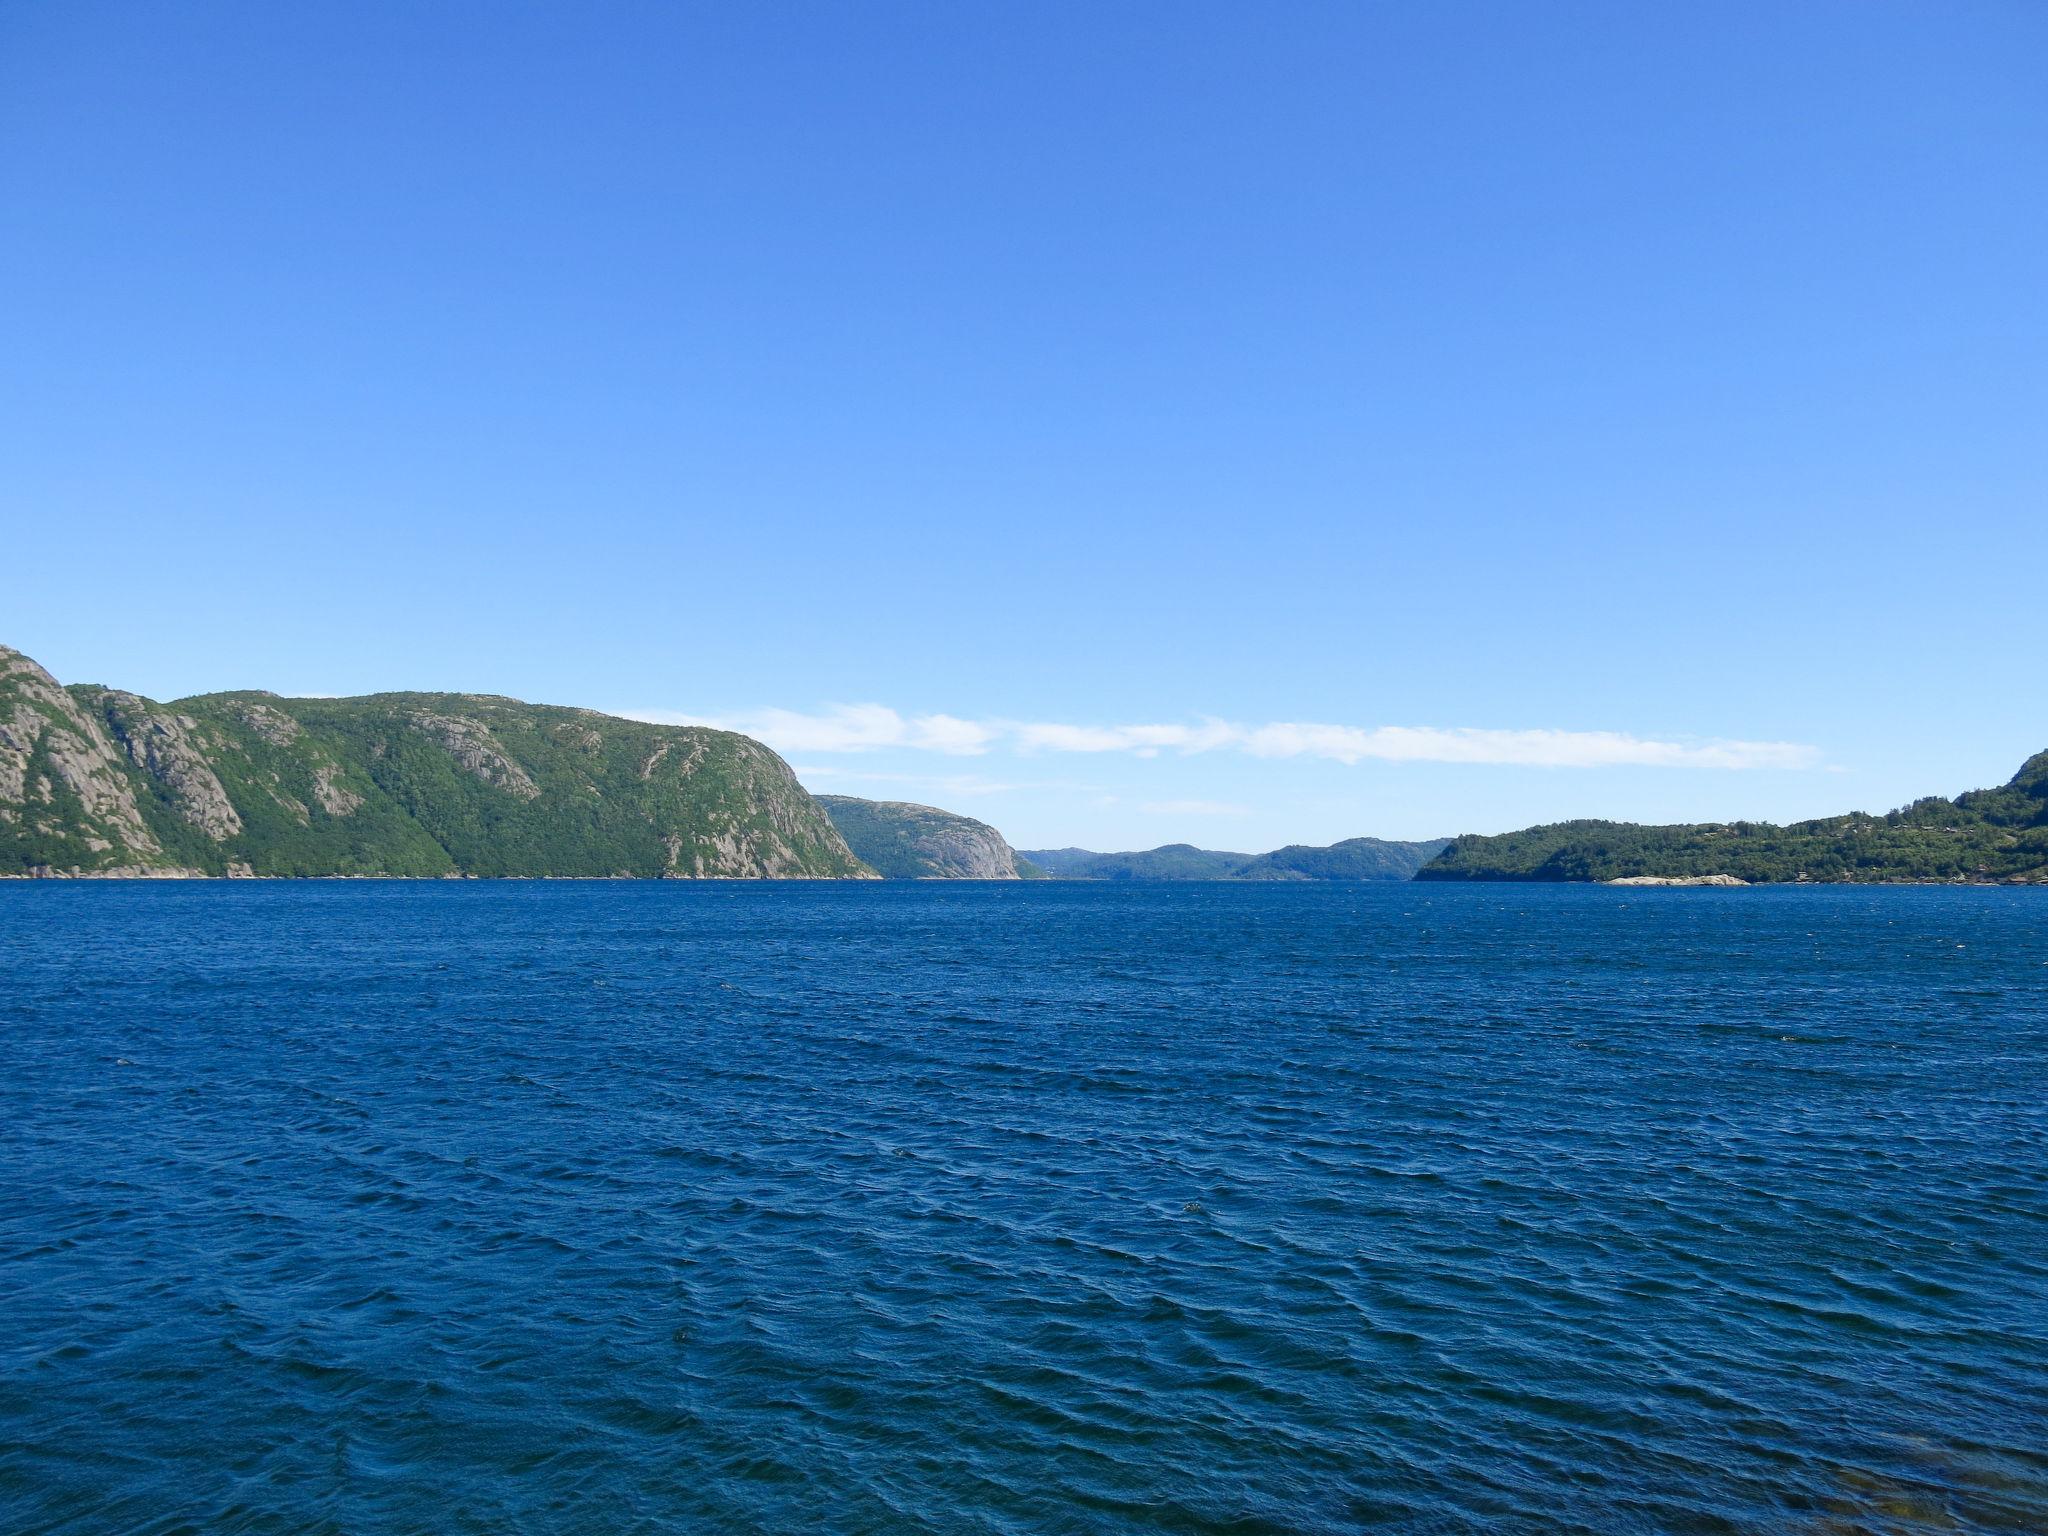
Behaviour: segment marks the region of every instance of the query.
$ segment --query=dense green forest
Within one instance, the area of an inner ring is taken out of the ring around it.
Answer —
[[[1577,821],[1541,826],[1499,836],[1462,836],[1416,876],[1424,880],[1598,881],[1625,877],[1728,875],[1750,882],[1983,882],[2048,883],[2048,751],[2032,757],[2007,785],[1945,798],[1927,798],[1882,815],[1855,813],[1783,826],[1761,823],[1649,826],[1599,821]]]

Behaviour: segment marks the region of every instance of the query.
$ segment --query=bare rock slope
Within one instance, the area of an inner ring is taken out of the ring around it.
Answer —
[[[1023,863],[995,828],[978,820],[924,805],[827,795],[817,797],[854,852],[886,879],[982,879],[1005,880],[1036,877],[1040,872]]]

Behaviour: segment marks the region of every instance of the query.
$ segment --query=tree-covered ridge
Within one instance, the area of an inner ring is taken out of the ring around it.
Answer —
[[[1254,856],[1200,849],[1188,844],[1171,844],[1150,850],[1125,852],[1098,852],[1076,848],[1023,851],[1021,856],[1056,878],[1123,881],[1223,879]]]
[[[1139,852],[1101,853],[1076,848],[1026,851],[1022,856],[1057,878],[1121,881],[1196,880],[1316,881],[1369,881],[1406,880],[1448,844],[1444,839],[1409,843],[1357,837],[1325,847],[1294,845],[1260,855],[1200,849],[1184,843]]]
[[[1883,815],[1856,813],[1781,826],[1759,823],[1652,826],[1596,821],[1566,822],[1502,835],[1461,837],[1416,876],[1426,880],[1597,881],[1628,877],[1729,875],[1748,882],[1981,882],[2048,883],[2048,751],[2032,757],[2006,786],[1945,798],[1926,798]]]
[[[1327,847],[1293,845],[1259,856],[1238,870],[1233,878],[1260,880],[1374,881],[1407,880],[1448,845],[1448,838],[1405,843],[1364,837],[1344,840]]]
[[[480,695],[400,693],[345,699],[285,699],[257,692],[204,695],[164,704],[97,685],[61,688],[27,657],[0,647],[0,872],[450,876],[868,877],[868,873],[780,757],[734,732],[643,724],[585,711]]]
[[[1042,872],[1020,860],[995,827],[969,817],[916,803],[866,800],[854,797],[822,795],[816,797],[857,857],[886,879],[995,879],[1042,878]]]

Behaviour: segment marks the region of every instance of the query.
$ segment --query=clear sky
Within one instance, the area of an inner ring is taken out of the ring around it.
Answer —
[[[1997,782],[2048,741],[2048,4],[1968,0],[1709,3],[984,4],[0,3],[0,635],[70,681],[109,681],[160,697],[246,685],[299,694],[443,687],[754,726],[818,789],[926,800],[989,818],[1021,846],[1221,846],[1482,831],[1589,813],[1643,819],[1793,818]]]

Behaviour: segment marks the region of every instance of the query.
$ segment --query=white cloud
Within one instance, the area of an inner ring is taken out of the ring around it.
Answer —
[[[1725,768],[1809,768],[1818,765],[1818,749],[1798,743],[1717,740],[1689,743],[1645,739],[1619,732],[1411,727],[1362,728],[1310,723],[1276,723],[1252,729],[1240,741],[1245,751],[1260,757],[1315,756],[1352,764],[1366,759],[1558,767],[1648,766]]]
[[[985,723],[961,719],[943,713],[918,717],[910,722],[916,746],[953,755],[974,755],[984,753],[1001,732]]]
[[[792,764],[792,770],[805,785],[886,785],[909,791],[967,797],[1034,791],[1095,791],[1099,786],[1067,780],[998,779],[976,774],[922,775],[858,770],[832,764]]]
[[[1251,808],[1242,805],[1199,799],[1182,799],[1142,803],[1139,808],[1145,813],[1163,815],[1233,816],[1252,814]]]
[[[1211,750],[1231,744],[1241,732],[1223,721],[1206,720],[1196,725],[1166,723],[1092,726],[1039,722],[1017,724],[1008,728],[1011,737],[1021,749],[1078,752],[1132,752],[1142,756],[1153,756],[1163,749],[1175,749],[1185,753]]]
[[[810,714],[772,707],[730,717],[714,718],[656,711],[630,713],[628,717],[653,723],[705,726],[742,732],[782,752],[861,752],[892,748],[940,752],[949,755],[980,755],[1002,732],[999,727],[942,714],[906,717],[883,705],[841,703]]]
[[[1799,743],[1716,739],[1684,741],[1644,738],[1621,732],[1410,726],[1365,727],[1313,722],[1277,722],[1249,726],[1211,718],[1189,723],[1083,724],[1037,721],[977,720],[942,714],[907,716],[880,704],[840,704],[809,713],[772,708],[716,719],[647,711],[632,717],[661,723],[705,725],[744,732],[783,752],[859,753],[890,749],[978,757],[1001,745],[1021,753],[1128,753],[1144,757],[1232,750],[1261,758],[1313,758],[1355,764],[1366,760],[1553,767],[1647,766],[1728,769],[1809,769],[1821,766],[1818,748]]]

